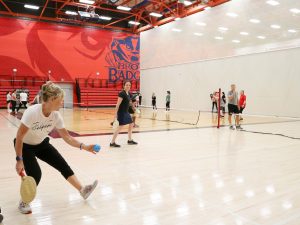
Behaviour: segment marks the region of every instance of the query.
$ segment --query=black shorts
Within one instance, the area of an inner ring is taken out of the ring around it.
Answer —
[[[234,112],[234,114],[239,114],[239,110],[237,105],[229,104],[228,105],[228,111],[231,116]]]
[[[119,113],[118,114],[118,118],[117,118],[119,122],[120,127],[121,126],[125,125],[130,124],[133,122],[131,117],[129,113],[130,112],[121,112]]]
[[[7,100],[7,104],[11,102],[11,100]]]
[[[131,114],[134,114],[135,112],[132,106],[129,106],[128,112]]]
[[[170,102],[166,102],[166,108],[170,108]]]

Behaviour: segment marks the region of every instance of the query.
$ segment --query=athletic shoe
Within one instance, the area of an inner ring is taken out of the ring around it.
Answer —
[[[121,147],[121,146],[115,143],[110,143],[110,147],[117,147],[117,148]]]
[[[235,128],[238,130],[243,130],[243,129],[240,125]]]
[[[229,129],[234,130],[235,130],[235,127],[231,125],[229,128]]]
[[[94,184],[84,186],[80,192],[80,194],[83,198],[84,199],[86,200],[94,190],[96,187],[98,183],[98,181],[96,180],[92,183]]]
[[[29,204],[25,203],[22,201],[20,201],[18,208],[21,213],[24,214],[28,214],[32,213],[32,212],[31,208]]]
[[[126,142],[130,145],[137,145],[138,143],[132,140],[128,140],[128,142]]]

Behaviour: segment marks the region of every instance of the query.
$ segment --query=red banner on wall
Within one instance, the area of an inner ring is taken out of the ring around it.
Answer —
[[[17,69],[17,76],[37,76],[46,77],[50,76],[50,79],[56,81],[73,81],[76,77],[85,78],[94,78],[107,79],[111,82],[127,79],[134,80],[139,80],[140,70],[140,40],[138,35],[97,29],[71,26],[9,18],[0,18],[0,75],[12,75],[14,67]]]

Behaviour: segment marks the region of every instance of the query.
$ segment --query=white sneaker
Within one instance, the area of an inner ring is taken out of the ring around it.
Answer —
[[[235,127],[231,125],[229,128],[229,129],[234,130],[235,130]]]
[[[85,199],[87,199],[94,190],[96,187],[98,183],[98,180],[96,180],[92,183],[94,184],[84,186],[80,192],[80,195]]]
[[[31,208],[29,204],[25,203],[22,201],[20,201],[18,208],[21,213],[24,214],[28,214],[32,213],[32,212]]]

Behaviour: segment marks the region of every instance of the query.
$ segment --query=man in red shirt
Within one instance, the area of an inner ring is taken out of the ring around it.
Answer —
[[[246,95],[244,94],[244,90],[241,90],[240,93],[239,103],[240,115],[240,120],[244,120],[243,119],[241,116],[241,115],[243,111],[246,106]]]

